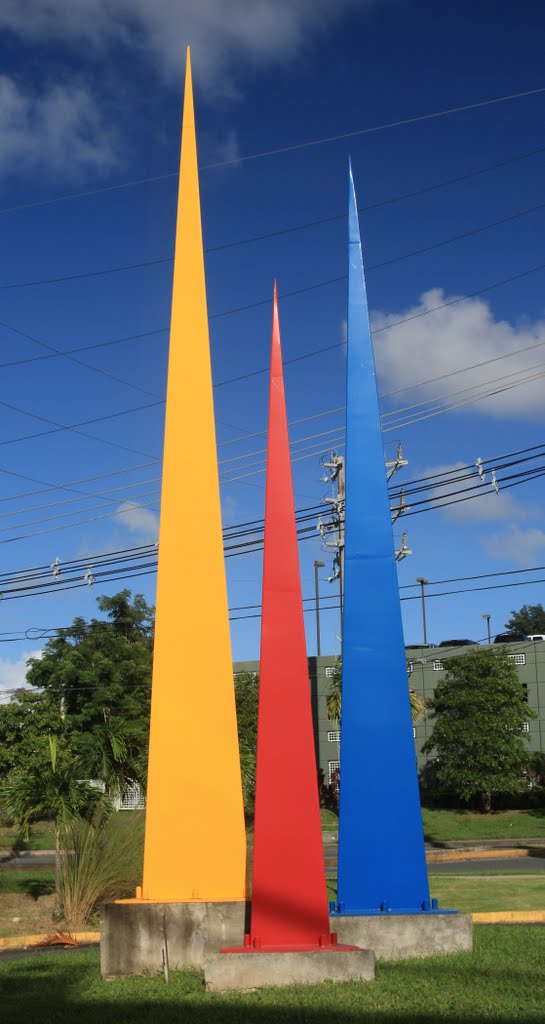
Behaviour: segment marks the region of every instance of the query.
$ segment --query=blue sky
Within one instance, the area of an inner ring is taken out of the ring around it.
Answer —
[[[543,190],[545,92],[393,127],[392,123],[545,87],[542,65],[545,19],[541,5],[401,0],[260,0],[204,0],[198,5],[167,0],[4,0],[0,10],[0,214],[3,243],[0,252],[0,542],[4,574],[93,555],[156,541],[162,435],[176,187],[185,45],[192,45],[206,249],[211,340],[225,525],[261,517],[264,499],[261,435],[230,443],[266,429],[267,374],[222,383],[268,366],[272,281],[278,277],[284,357],[288,360],[317,349],[338,346],[285,367],[289,419],[298,421],[344,405],[346,281],[312,287],[345,275],[347,162],[351,153],[361,215],[369,298],[375,330],[407,318],[406,324],[375,334],[380,393],[401,392],[382,401],[387,455],[401,440],[410,463],[395,483],[543,443],[543,348],[509,354],[545,342],[544,270],[470,297],[473,293],[544,263],[545,196]],[[400,520],[394,536],[406,529],[413,555],[400,564],[400,585],[545,564],[544,491],[541,479],[496,494],[486,478],[487,497]],[[483,612],[491,613],[493,632],[501,631],[511,608],[542,600],[542,585],[525,585],[428,600],[429,638],[484,637]],[[97,594],[120,589],[113,583],[1,601],[2,633],[68,624],[76,614],[93,615]],[[292,438],[306,456],[293,466],[297,508],[314,505],[329,491],[321,481],[320,456],[341,439],[343,412],[293,425]],[[431,409],[421,403],[511,374],[515,383],[526,369],[538,379],[467,406],[408,424]],[[228,559],[229,601],[234,608],[260,602],[260,554]],[[24,642],[1,644],[0,689],[21,681],[26,657],[41,647],[37,630]],[[232,622],[234,657],[258,657],[259,618]],[[198,437],[187,437],[184,455],[190,506],[198,518]],[[313,595],[313,559],[325,560],[318,535],[300,546],[304,597]],[[322,613],[322,651],[339,651],[337,610]],[[407,643],[422,638],[419,602],[403,603]],[[134,412],[81,427],[95,438],[65,430],[30,438],[56,424],[71,425],[144,406]],[[155,260],[154,265],[51,283],[28,284]],[[39,346],[67,351],[123,338],[130,340],[77,353],[84,366]],[[226,249],[221,246],[316,221],[323,223]],[[154,575],[122,583],[154,599]],[[290,150],[304,143],[377,128],[336,141]],[[314,618],[307,614],[309,653],[315,652]],[[66,504],[75,488],[97,497]],[[464,181],[426,191],[427,187],[459,176]],[[428,316],[427,309],[461,299]]]

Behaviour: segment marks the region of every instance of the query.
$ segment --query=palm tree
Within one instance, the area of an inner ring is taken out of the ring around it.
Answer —
[[[334,667],[330,689],[326,697],[327,712],[329,720],[340,724],[341,719],[342,699],[341,685],[342,683],[342,663],[339,658]],[[426,711],[426,704],[423,697],[417,693],[414,689],[409,688],[410,703],[413,726],[420,722],[424,716]]]
[[[16,825],[18,837],[24,841],[28,840],[31,822],[38,819],[52,819],[54,824],[55,840],[56,889],[58,894],[61,862],[61,829],[78,816],[87,816],[105,799],[103,793],[78,778],[78,764],[72,755],[63,750],[56,735],[49,735],[48,740],[49,759],[47,763],[23,772],[13,773],[3,788],[2,795],[4,807]]]

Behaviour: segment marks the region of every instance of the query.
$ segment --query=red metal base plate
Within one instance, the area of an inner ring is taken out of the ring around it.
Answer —
[[[250,954],[255,953],[277,953],[288,952],[292,953],[305,952],[331,952],[356,951],[361,947],[351,945],[329,944],[327,945],[311,945],[299,946],[295,945],[275,946],[245,946],[225,948],[220,950],[221,953],[246,953]]]

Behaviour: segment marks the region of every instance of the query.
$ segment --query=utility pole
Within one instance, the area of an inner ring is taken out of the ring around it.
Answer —
[[[320,561],[314,560],[315,582],[315,595],[316,617],[316,627],[317,649],[317,657],[321,657],[320,619],[319,600],[319,591],[318,568],[325,568],[325,563]]]
[[[331,482],[336,488],[336,493],[322,500],[331,504],[331,520],[324,524],[320,516],[318,523],[318,528],[324,540],[324,546],[336,549],[333,561],[334,569],[329,581],[339,580],[340,595],[341,625],[342,621],[344,592],[344,543],[345,517],[344,513],[345,491],[345,464],[344,457],[333,452],[327,461],[322,462],[323,468],[331,471],[322,478],[325,483]],[[334,533],[334,539],[326,541],[326,535]]]
[[[492,644],[491,643],[491,629],[490,625],[491,615],[486,613],[482,615],[482,618],[486,620],[487,625],[488,639],[488,645]]]
[[[345,537],[345,458],[333,451],[327,460],[322,460],[322,465],[326,471],[321,482],[333,484],[334,492],[331,496],[326,496],[323,500],[331,505],[331,515],[327,522],[323,522],[321,515],[318,520],[318,527],[324,542],[324,547],[334,548],[333,573],[328,579],[329,583],[339,579],[341,619],[341,634],[344,597],[344,559]],[[389,481],[394,474],[408,465],[408,460],[404,458],[402,443],[397,443],[395,458],[385,462],[387,480]],[[402,487],[397,496],[397,503],[391,509],[393,524],[405,512],[411,508],[406,504],[404,491]],[[407,533],[403,533],[400,548],[395,551],[396,563],[412,553],[408,545]],[[325,539],[332,535],[332,539]]]
[[[420,577],[416,578],[416,582],[420,584],[421,588],[422,613],[423,625],[423,638],[424,646],[428,645],[427,644],[426,612],[425,609],[425,593],[424,589],[425,585],[429,583],[427,579]]]

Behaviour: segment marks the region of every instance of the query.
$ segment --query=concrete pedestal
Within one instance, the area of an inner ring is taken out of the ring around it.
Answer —
[[[375,976],[374,955],[368,950],[359,949],[346,951],[259,952],[213,954],[205,958],[205,982],[207,990],[218,991],[241,990],[286,986],[296,984],[319,984],[325,981],[373,981]]]
[[[249,930],[249,905],[243,902],[225,903],[146,903],[128,902],[103,905],[101,909],[101,973],[104,978],[135,974],[154,973],[162,969],[165,928],[171,970],[189,967],[204,969],[209,954],[217,954],[221,948],[243,945],[244,934]],[[416,915],[334,916],[330,918],[331,930],[337,933],[339,944],[357,946],[364,952],[372,949],[377,959],[387,960],[425,957],[442,954],[472,951],[472,923],[471,914],[439,914]],[[277,956],[286,954],[253,954],[221,954],[222,958],[233,957]],[[345,957],[344,953],[320,953],[320,956]],[[261,984],[277,984],[269,979]]]
[[[248,929],[246,902],[200,903],[148,903],[129,902],[105,904],[101,909],[100,922],[101,974],[103,978],[159,972],[162,968],[165,932],[170,969],[193,967],[203,969],[206,955],[218,952],[221,947],[242,945],[244,934]]]
[[[471,914],[435,914],[398,915],[390,914],[363,916],[330,916],[331,930],[337,932],[339,944],[350,944],[373,950],[377,959],[391,960],[421,957],[471,951],[473,943]]]

